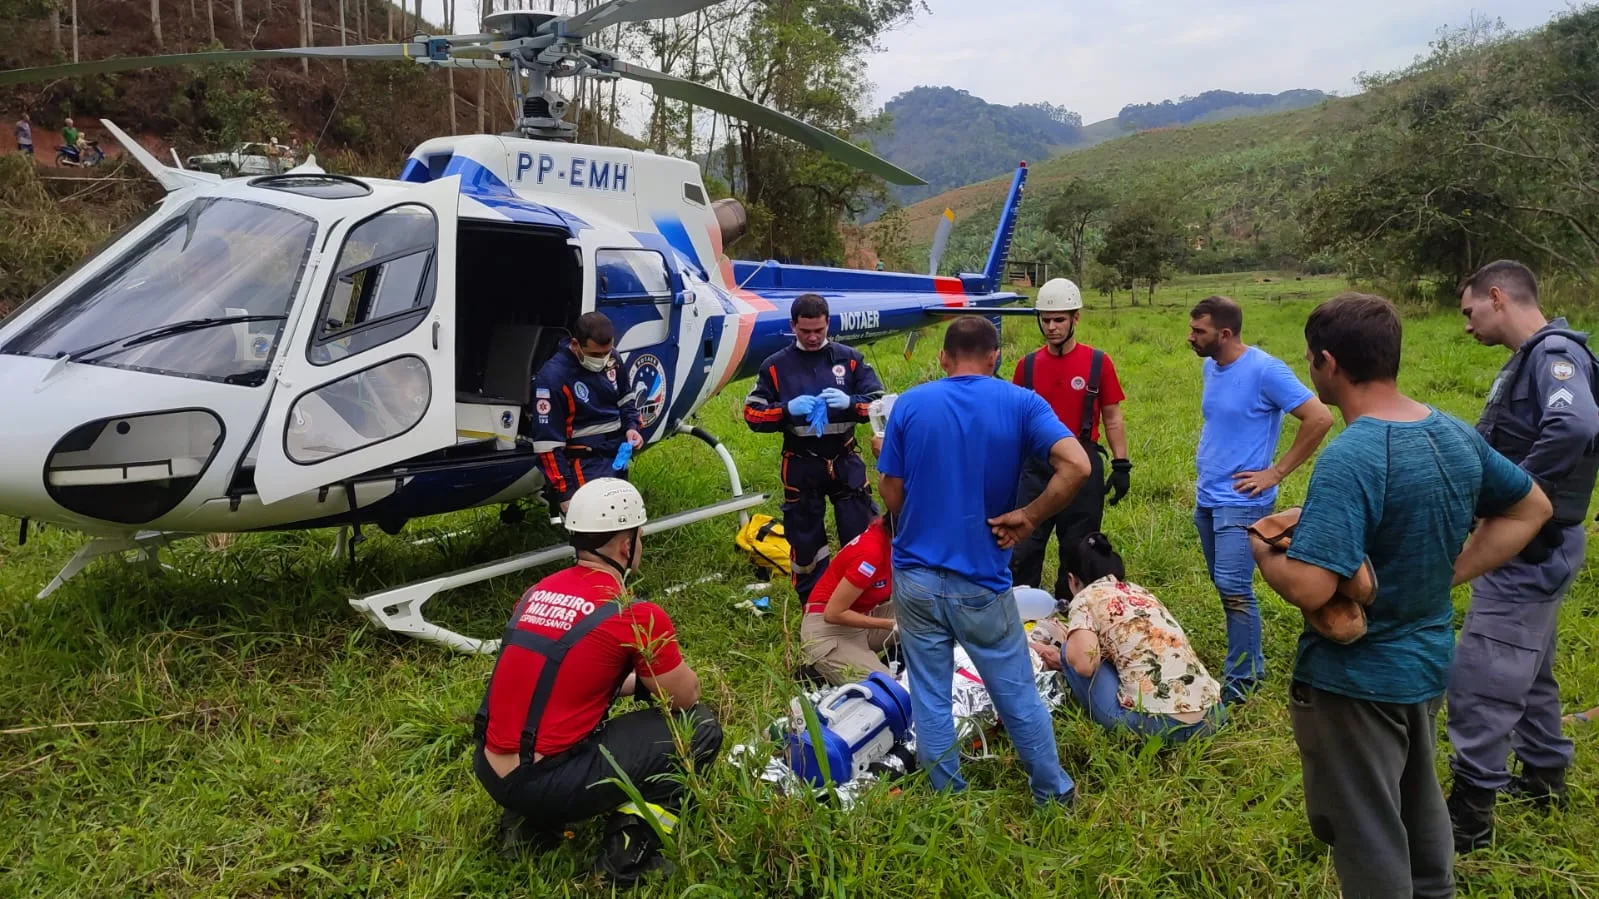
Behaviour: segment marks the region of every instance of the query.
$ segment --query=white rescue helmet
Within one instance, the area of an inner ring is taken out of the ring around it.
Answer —
[[[619,478],[600,478],[587,482],[573,494],[564,517],[564,523],[567,530],[574,533],[607,533],[630,530],[644,525],[647,521],[643,499],[637,488],[627,481]]]
[[[1079,287],[1072,281],[1065,278],[1054,278],[1049,280],[1040,288],[1034,306],[1037,312],[1063,312],[1076,311],[1083,308],[1082,296]]]

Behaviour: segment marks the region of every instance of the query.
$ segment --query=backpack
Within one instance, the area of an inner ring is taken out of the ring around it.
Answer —
[[[766,514],[754,514],[735,536],[735,544],[750,556],[757,568],[774,569],[788,576],[791,570],[790,547],[785,535],[783,523]]]

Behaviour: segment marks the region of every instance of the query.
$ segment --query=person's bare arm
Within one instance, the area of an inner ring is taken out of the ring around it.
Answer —
[[[988,522],[1001,548],[1010,549],[1022,541],[1043,521],[1057,514],[1069,504],[1090,475],[1090,462],[1080,440],[1068,437],[1059,440],[1051,447],[1049,458],[1052,469],[1052,476],[1040,496],[1023,508],[1006,513]]]
[[[1482,520],[1466,542],[1455,562],[1452,585],[1462,584],[1500,566],[1522,551],[1552,515],[1552,506],[1544,492],[1534,483],[1529,493],[1502,514]]]
[[[1258,568],[1269,586],[1285,600],[1305,612],[1313,612],[1325,605],[1335,594],[1341,577],[1337,573],[1302,561],[1290,559],[1286,552],[1279,551],[1255,534],[1250,533],[1251,550]]]
[[[824,620],[829,624],[849,626],[864,629],[875,629],[892,630],[895,626],[894,620],[889,618],[879,618],[855,611],[850,608],[863,594],[863,589],[841,578],[838,585],[829,598],[823,613]]]
[[[1106,441],[1112,453],[1112,458],[1119,459],[1124,459],[1128,457],[1128,450],[1125,429],[1124,417],[1119,403],[1101,407],[1101,417]]]
[[[1099,643],[1098,636],[1094,631],[1086,629],[1077,629],[1069,635],[1066,642],[1066,661],[1076,673],[1084,677],[1092,677],[1100,664]]]
[[[905,487],[903,478],[883,475],[879,483],[879,491],[888,512],[896,516],[900,515],[905,499]]]
[[[652,695],[665,698],[673,711],[681,711],[691,708],[699,701],[701,694],[700,682],[695,671],[686,662],[679,665],[671,671],[657,677],[645,677],[639,678]]]
[[[1313,397],[1289,411],[1299,422],[1295,438],[1289,449],[1278,462],[1265,470],[1240,472],[1233,475],[1234,489],[1254,497],[1277,485],[1307,460],[1321,443],[1333,424],[1332,412],[1318,399]]]

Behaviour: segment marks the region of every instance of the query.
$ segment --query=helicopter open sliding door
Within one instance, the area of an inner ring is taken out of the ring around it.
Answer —
[[[262,503],[272,503],[452,446],[456,441],[455,378],[456,245],[459,178],[452,177],[351,206],[323,244],[310,289],[287,342],[260,435],[255,484]]]

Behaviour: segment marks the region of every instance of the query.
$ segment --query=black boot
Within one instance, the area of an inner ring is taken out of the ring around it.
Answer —
[[[505,809],[497,826],[496,838],[498,854],[506,860],[515,860],[526,854],[533,855],[545,853],[558,847],[566,838],[563,830],[552,830],[536,827],[517,811]]]
[[[1456,852],[1462,854],[1487,846],[1491,843],[1493,834],[1493,813],[1496,795],[1495,791],[1456,781],[1447,802]]]
[[[1564,809],[1567,804],[1567,791],[1564,768],[1543,768],[1523,763],[1521,773],[1513,778],[1503,791],[1509,797],[1531,800],[1536,807],[1546,809],[1552,805]]]
[[[652,871],[670,872],[672,866],[661,854],[661,841],[649,824],[637,815],[615,812],[608,821],[601,852],[593,868],[609,882],[624,887],[633,885],[642,877]]]

